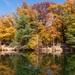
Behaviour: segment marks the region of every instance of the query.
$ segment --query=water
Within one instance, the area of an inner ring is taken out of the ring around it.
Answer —
[[[42,71],[43,71],[41,75],[46,75],[45,71],[46,72],[48,70],[50,70],[51,71],[53,75],[75,75],[75,55],[74,54],[70,54],[66,56],[57,57],[56,55],[54,59],[54,57],[50,55],[46,55],[44,56],[42,61],[41,66]]]
[[[11,73],[10,72],[8,74],[7,75],[11,75],[11,74],[12,73],[12,75],[71,75],[75,75],[75,55],[74,53],[64,54],[64,53],[60,56],[49,54],[39,54],[39,56],[35,55],[35,53],[33,52],[29,52],[25,54],[23,53],[24,54],[12,55],[4,55],[0,56],[0,72],[2,71],[1,68],[5,67],[2,75],[5,75],[7,74],[4,74],[5,72],[5,70],[8,70],[5,68],[9,68],[10,71],[11,71]],[[37,58],[38,56],[38,60],[37,62]],[[14,70],[14,74],[13,72]],[[2,66],[4,67],[1,67]],[[1,75],[1,72],[0,74]]]

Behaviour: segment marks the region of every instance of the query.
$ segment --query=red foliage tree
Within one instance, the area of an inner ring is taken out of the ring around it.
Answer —
[[[40,21],[46,22],[48,12],[47,8],[51,5],[49,4],[56,4],[52,2],[43,2],[35,4],[31,7],[37,11],[38,15],[37,19]]]

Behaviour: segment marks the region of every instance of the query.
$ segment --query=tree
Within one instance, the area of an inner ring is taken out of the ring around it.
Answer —
[[[29,38],[30,40],[32,33],[33,35],[33,30],[30,25],[29,23],[28,25],[28,19],[26,15],[22,14],[18,15],[18,17],[15,17],[16,21],[16,28],[17,32],[15,37],[15,41],[13,42],[17,42],[17,44],[25,48],[28,48],[28,45],[27,45],[29,41]]]
[[[75,33],[74,35],[75,29],[75,21],[74,23],[75,19],[75,14],[72,14],[65,16],[65,19],[63,18],[65,22],[63,23],[65,26],[65,33],[66,43],[72,44],[75,43]]]
[[[33,9],[33,8],[28,6],[28,8],[23,7],[25,6],[25,2],[23,5],[23,6],[18,8],[17,11],[18,14],[25,14],[27,16],[28,20],[28,24],[30,24],[31,28],[34,29],[34,34],[33,34],[31,39],[29,39],[29,41],[28,46],[33,49],[37,46],[37,34],[40,38],[38,38],[40,41],[41,46],[42,44],[42,40],[44,39],[45,40],[46,38],[47,42],[49,38],[47,37],[48,35],[46,32],[46,30],[43,23],[45,22],[39,22],[37,19],[38,15],[37,11]],[[44,34],[45,31],[45,36]],[[46,5],[47,5],[47,4],[46,3]]]
[[[28,23],[33,27],[34,23],[38,20],[36,20],[37,14],[35,10],[30,6],[27,6],[29,5],[25,2],[23,2],[22,6],[16,8],[18,9],[16,10],[18,15],[22,14],[26,15],[28,19]]]
[[[51,5],[49,4],[56,4],[52,2],[42,2],[40,3],[35,4],[31,7],[34,9],[35,9],[38,15],[37,20],[40,22],[41,21],[45,23],[47,20],[47,16],[48,12],[47,8]]]
[[[0,42],[4,43],[5,41],[9,42],[10,40],[11,42],[14,37],[16,32],[16,30],[13,25],[14,25],[13,21],[14,23],[13,17],[8,14],[6,14],[6,17],[0,17]]]
[[[74,4],[75,4],[75,2],[72,1],[72,0],[69,0],[66,3],[63,4],[58,4],[56,5],[56,4],[53,4],[49,6],[47,10],[48,10],[48,12],[52,12],[54,14],[54,18],[52,23],[54,24],[52,25],[53,28],[53,25],[54,25],[54,28],[52,30],[55,29],[55,32],[57,34],[55,38],[57,38],[57,36],[59,36],[59,40],[61,40],[62,42],[66,42],[67,36],[68,34],[66,32],[69,32],[67,31],[70,28],[70,24],[71,24],[72,27],[72,24],[70,23],[70,17],[67,17],[71,15],[73,17],[72,14],[74,14],[75,11],[74,7],[75,8],[75,5]],[[68,28],[68,29],[67,29]],[[50,30],[51,31],[51,30]],[[69,40],[70,40],[70,39]]]

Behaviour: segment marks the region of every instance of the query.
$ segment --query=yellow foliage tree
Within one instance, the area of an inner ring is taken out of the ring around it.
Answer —
[[[35,35],[33,35],[29,41],[28,46],[32,49],[34,49],[38,44],[37,40],[37,36]]]
[[[18,15],[23,14],[27,16],[28,18],[29,24],[33,25],[36,20],[37,13],[36,12],[33,8],[28,6],[26,2],[23,2],[22,6],[17,8],[17,11]]]
[[[16,30],[15,29],[13,25],[13,21],[14,21],[12,17],[10,15],[6,14],[6,17],[0,17],[0,42],[7,41],[11,41],[12,39],[13,38],[14,38]]]

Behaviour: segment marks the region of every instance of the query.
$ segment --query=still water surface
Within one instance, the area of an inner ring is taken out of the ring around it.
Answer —
[[[31,53],[26,53],[29,55],[26,57],[31,57],[29,58],[33,60],[29,61],[32,63],[30,63],[31,65],[29,66],[34,65],[36,70],[37,68],[35,67],[38,67],[38,71],[35,71],[36,73],[32,75],[75,75],[75,54],[73,53],[65,54],[67,53],[64,54],[63,52],[61,56],[59,56],[51,54],[39,54],[39,56],[35,55],[35,53],[33,52],[29,52]],[[20,55],[4,55],[6,56],[1,56],[0,59],[0,63],[4,64],[2,65],[6,65],[10,67],[12,67],[10,68],[14,70],[16,63],[16,58],[20,57]],[[27,60],[25,60],[25,64],[27,62],[28,64]],[[37,58],[38,56],[38,60]],[[19,57],[16,57],[17,56]]]

